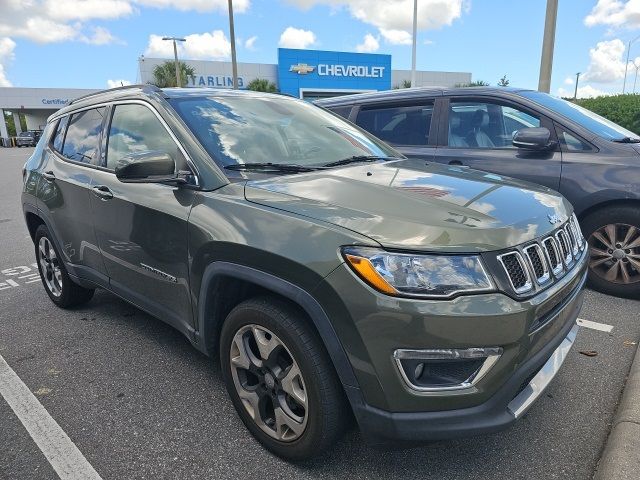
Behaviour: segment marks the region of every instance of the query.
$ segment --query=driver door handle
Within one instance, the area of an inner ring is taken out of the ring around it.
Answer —
[[[93,186],[93,194],[100,199],[105,201],[113,198],[113,192],[106,186],[103,185]]]

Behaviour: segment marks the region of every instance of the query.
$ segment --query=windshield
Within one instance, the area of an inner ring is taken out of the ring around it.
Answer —
[[[220,95],[222,96],[174,98],[171,103],[213,159],[223,166],[238,164],[268,163],[307,166],[318,166],[356,156],[402,157],[400,154],[361,129],[318,107],[303,101],[282,96]]]
[[[542,92],[524,91],[519,94],[570,119],[595,134],[608,140],[619,141],[626,138],[635,139],[640,139],[638,135],[598,115],[593,112],[575,104]]]
[[[19,134],[19,137],[29,137],[29,138],[33,137],[33,133],[31,132],[23,132]]]

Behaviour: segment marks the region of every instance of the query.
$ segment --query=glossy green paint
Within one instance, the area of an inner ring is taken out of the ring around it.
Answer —
[[[581,306],[580,292],[543,330],[529,334],[532,322],[578,287],[586,267],[586,255],[560,282],[532,298],[519,302],[500,292],[460,296],[451,300],[419,300],[386,296],[368,287],[346,267],[339,251],[346,244],[426,252],[490,252],[504,249],[541,237],[554,229],[549,216],[565,221],[573,210],[564,198],[550,189],[463,168],[432,165],[415,159],[343,167],[301,174],[257,176],[232,183],[205,152],[161,94],[132,89],[98,95],[62,109],[53,119],[80,107],[111,102],[143,101],[160,114],[192,160],[200,183],[198,188],[118,182],[113,173],[92,165],[71,163],[41,144],[27,164],[23,202],[26,211],[36,211],[52,228],[59,244],[63,247],[70,272],[80,281],[105,287],[176,327],[198,345],[198,306],[216,296],[216,291],[201,292],[203,273],[213,262],[227,262],[250,267],[289,282],[313,296],[326,313],[349,360],[366,402],[374,407],[399,412],[442,410],[475,406],[490,397],[519,366],[553,338]],[[425,395],[409,391],[402,382],[391,355],[395,348],[463,348],[480,346],[503,347],[504,355],[478,386],[462,392]],[[107,184],[115,196],[111,201],[94,198],[90,188]],[[53,170],[57,179],[51,183],[40,176]]]

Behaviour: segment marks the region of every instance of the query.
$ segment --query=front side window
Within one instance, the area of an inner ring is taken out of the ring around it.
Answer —
[[[100,137],[106,108],[102,107],[101,108],[85,110],[71,115],[66,133],[62,150],[62,155],[70,160],[84,163],[97,164],[99,159],[98,157]]]
[[[556,126],[557,134],[561,145],[564,151],[571,152],[581,152],[590,151],[593,149],[589,144],[582,140],[577,136],[559,126]]]
[[[433,110],[433,105],[423,105],[421,106],[388,106],[363,109],[358,113],[356,123],[363,128],[379,138],[393,145],[416,146],[427,146]]]
[[[450,102],[449,121],[449,146],[456,148],[513,148],[512,139],[516,132],[522,128],[537,127],[541,125],[540,118],[510,106],[489,102],[456,100]]]
[[[223,166],[254,163],[291,164],[307,166],[318,166],[356,156],[400,156],[398,153],[367,133],[329,112],[301,100],[280,96],[251,96],[219,95],[221,96],[173,98],[170,102],[212,158]]]
[[[108,137],[106,167],[113,170],[120,159],[127,155],[154,151],[168,154],[177,162],[179,158],[177,145],[169,135],[162,123],[148,107],[138,104],[116,105],[111,122]]]

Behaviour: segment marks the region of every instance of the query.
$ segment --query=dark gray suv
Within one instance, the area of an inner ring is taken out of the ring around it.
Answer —
[[[388,143],[408,157],[463,167],[470,167],[543,185],[560,192],[573,204],[590,247],[590,284],[600,291],[619,296],[640,297],[640,137],[634,133],[570,102],[537,91],[494,87],[487,88],[429,89],[418,88],[347,96],[321,100],[316,103],[345,117]]]

